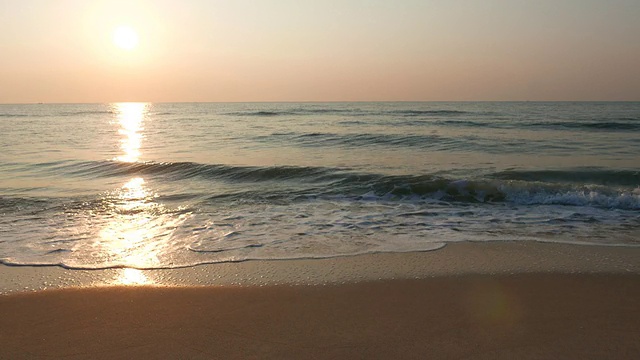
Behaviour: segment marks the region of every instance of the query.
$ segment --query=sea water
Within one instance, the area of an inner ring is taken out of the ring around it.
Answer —
[[[535,241],[622,246],[640,246],[640,102],[518,103],[464,102],[444,103],[399,103],[140,103],[0,105],[0,262],[18,265],[52,265],[88,269],[118,267],[167,268],[256,259],[324,258],[368,253],[436,250],[447,243],[466,241]]]

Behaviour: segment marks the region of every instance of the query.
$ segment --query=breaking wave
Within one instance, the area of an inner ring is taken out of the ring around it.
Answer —
[[[139,176],[175,181],[205,181],[253,184],[240,191],[220,193],[212,186],[211,194],[199,194],[207,198],[252,199],[302,199],[324,197],[371,200],[413,201],[423,199],[477,203],[502,202],[528,205],[543,204],[589,206],[633,210],[640,209],[640,172],[631,170],[610,170],[588,169],[529,171],[523,170],[503,171],[461,178],[453,176],[426,174],[402,175],[387,175],[371,173],[358,173],[346,168],[282,166],[238,166],[184,162],[145,162],[131,163],[112,161],[65,161],[39,164],[39,171],[62,173],[66,176],[98,178],[105,177],[132,177]],[[13,200],[0,197],[0,207],[9,206]]]

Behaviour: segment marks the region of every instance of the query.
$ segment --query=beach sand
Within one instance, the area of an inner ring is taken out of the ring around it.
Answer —
[[[30,292],[15,292],[0,296],[0,359],[127,359],[131,358],[158,359],[269,359],[298,358],[321,359],[357,358],[406,359],[443,358],[468,359],[640,359],[640,276],[638,270],[639,248],[592,247],[551,244],[527,244],[529,258],[488,261],[518,256],[519,244],[461,244],[429,253],[387,254],[339,259],[310,261],[227,264],[240,272],[255,271],[255,266],[277,266],[281,271],[300,272],[306,267],[326,268],[331,262],[333,272],[351,271],[350,275],[368,272],[364,264],[371,262],[369,270],[375,274],[375,264],[406,266],[411,269],[388,273],[379,280],[367,278],[343,282],[338,275],[326,285],[296,285],[292,282],[280,285],[132,286],[85,286]],[[0,278],[26,271],[52,272],[54,268],[1,267]],[[446,265],[447,256],[466,260]],[[507,268],[510,262],[525,264],[525,268]],[[186,270],[197,276],[203,269],[191,268]],[[574,257],[563,259],[565,247]],[[445,266],[448,271],[428,272]],[[553,253],[560,258],[542,258]],[[216,264],[204,268],[214,272]]]

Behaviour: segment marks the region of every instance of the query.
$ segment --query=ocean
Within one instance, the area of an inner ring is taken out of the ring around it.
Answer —
[[[206,263],[332,257],[383,252],[435,251],[450,242],[533,241],[635,247],[640,246],[640,102],[423,102],[371,103],[144,103],[0,105],[0,262],[11,265],[57,265],[74,269],[134,268],[143,269],[187,267]]]

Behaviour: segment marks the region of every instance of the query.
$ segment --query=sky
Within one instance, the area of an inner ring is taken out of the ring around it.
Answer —
[[[163,102],[342,101],[640,101],[640,1],[636,0],[419,0],[317,0],[218,1],[214,0],[108,0],[0,0],[0,103],[62,102],[67,103],[137,101]],[[134,33],[133,48],[124,48],[113,39],[115,30],[124,28]]]

